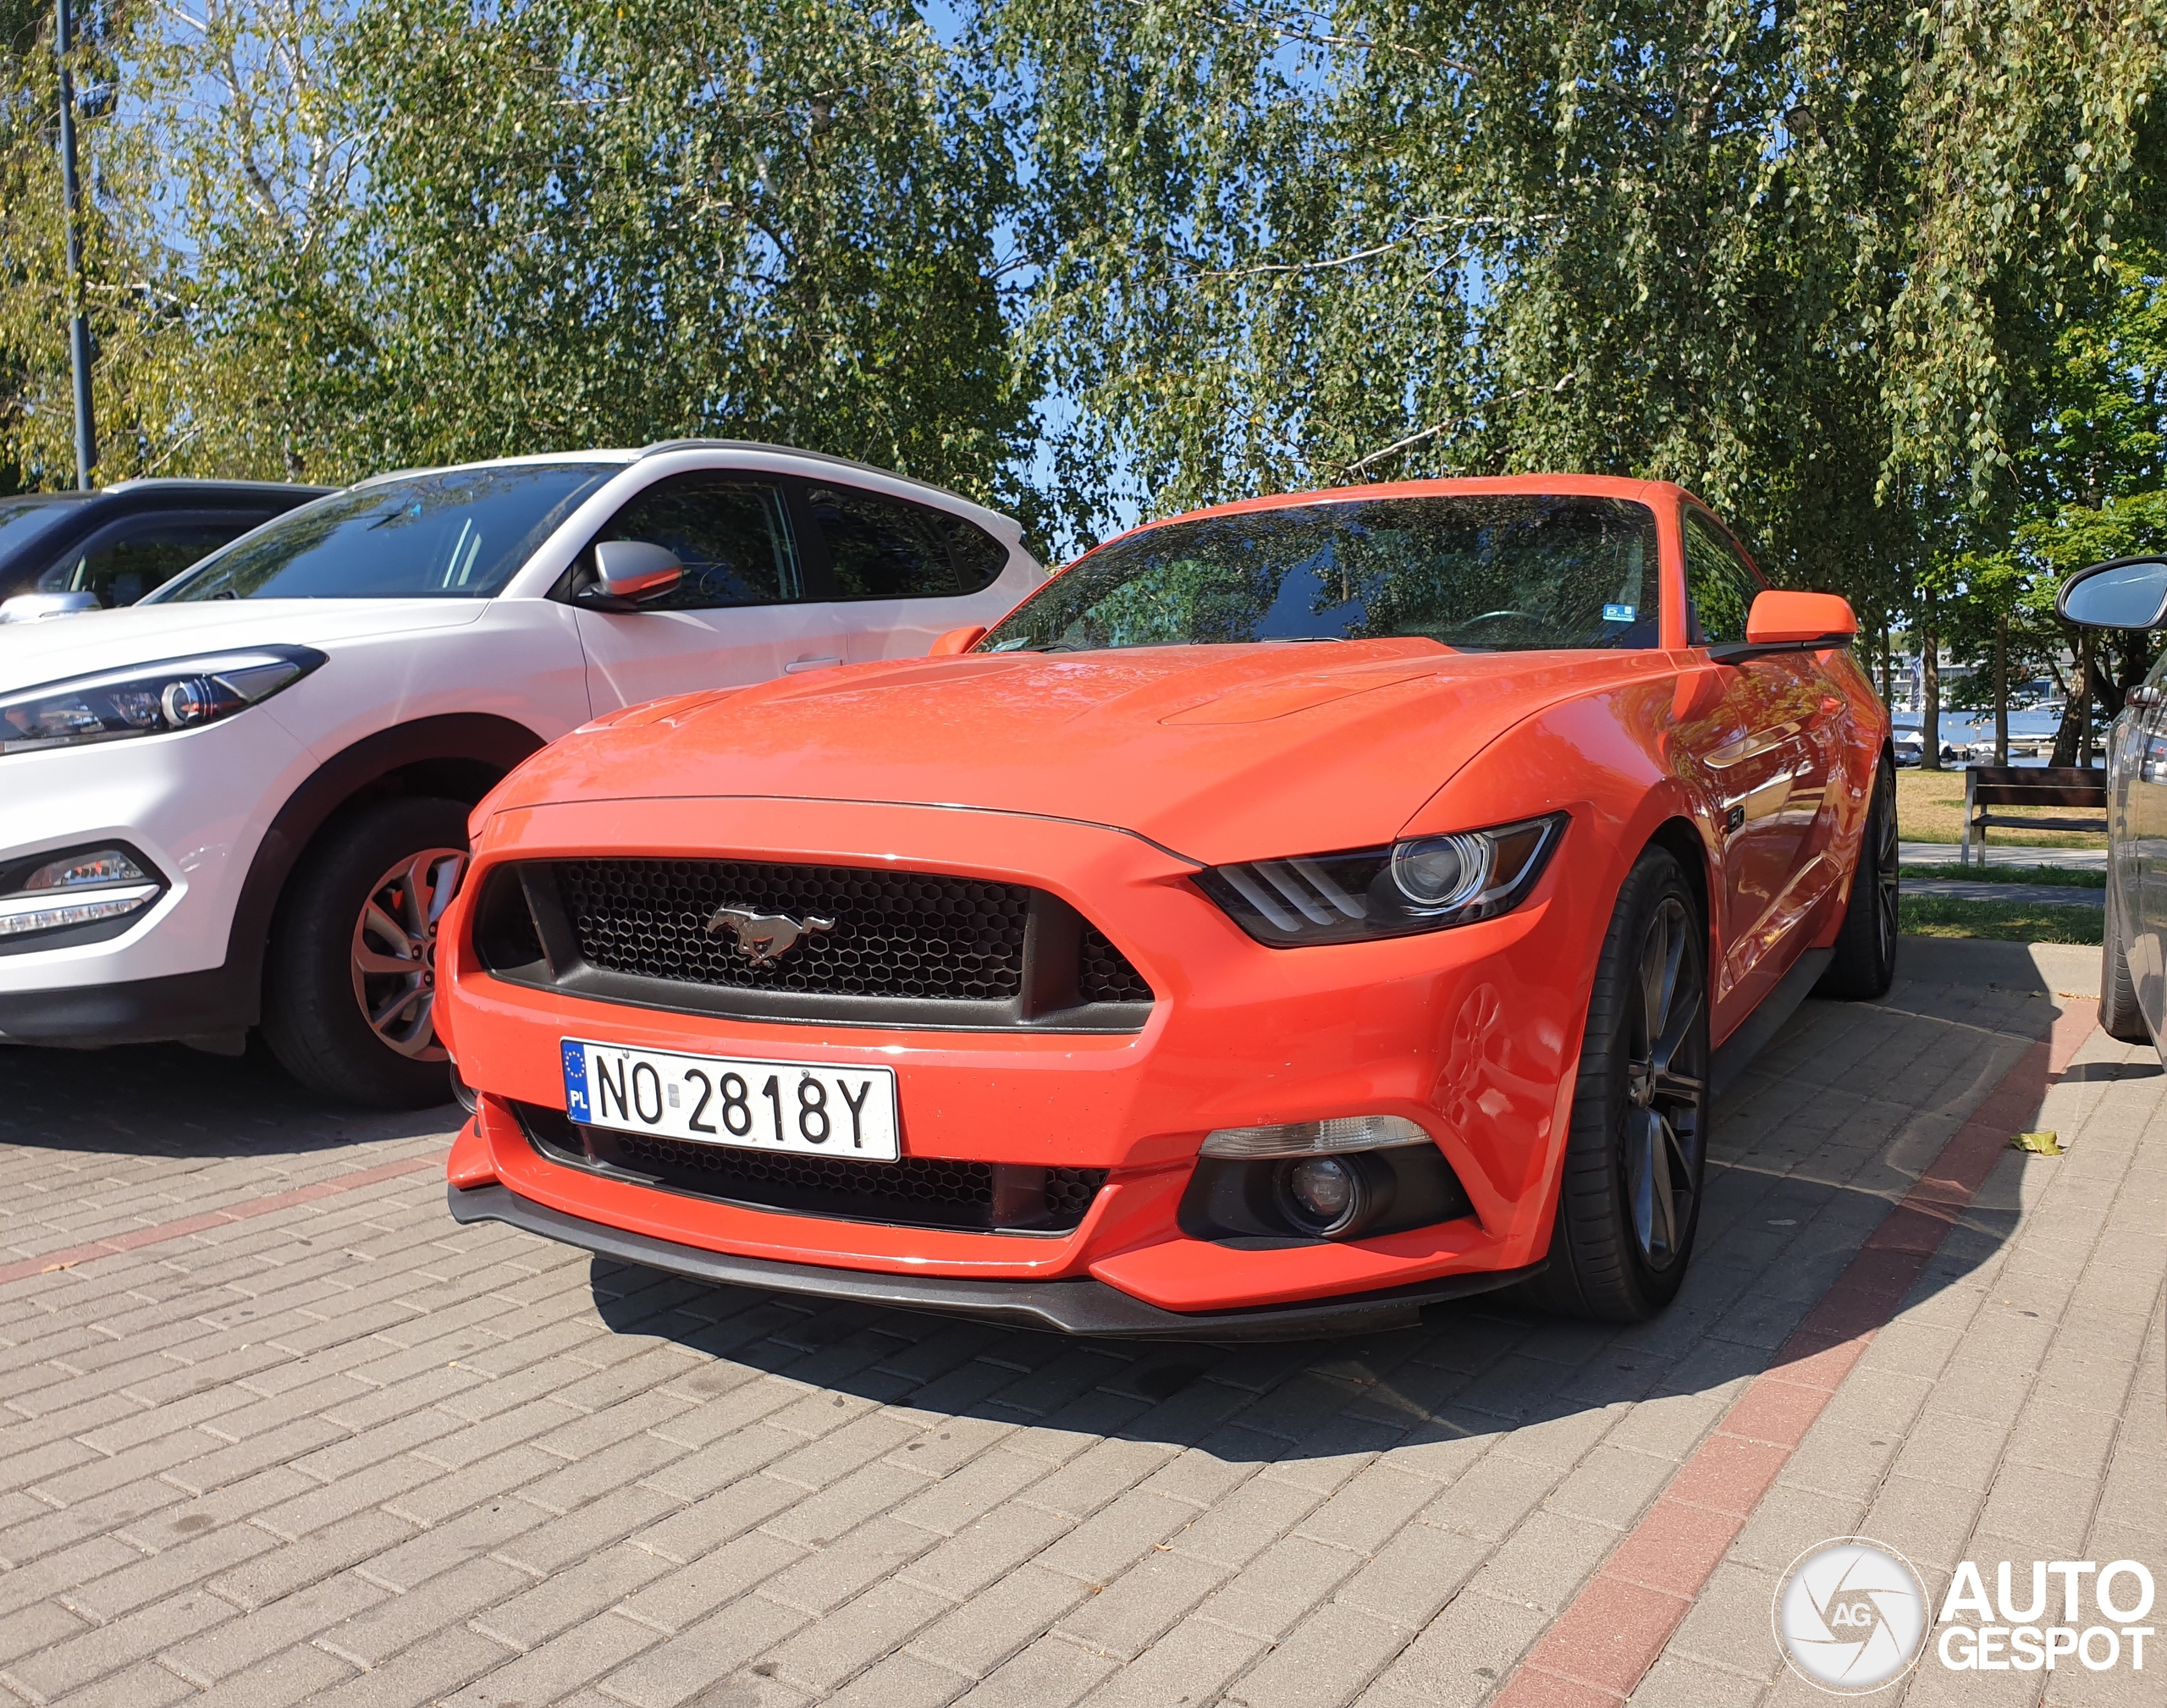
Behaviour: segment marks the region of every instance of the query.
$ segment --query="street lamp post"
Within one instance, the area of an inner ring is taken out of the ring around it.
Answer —
[[[96,459],[91,386],[91,357],[88,328],[85,309],[80,229],[80,199],[74,127],[75,102],[69,59],[72,45],[72,23],[69,0],[56,0],[56,36],[60,89],[59,132],[65,218],[65,245],[70,309],[69,341],[74,395],[75,460],[79,488],[89,490]]]

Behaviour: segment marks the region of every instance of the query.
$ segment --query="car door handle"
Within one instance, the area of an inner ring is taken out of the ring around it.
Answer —
[[[785,673],[795,673],[840,665],[845,661],[840,655],[832,657],[802,658],[785,665]]]

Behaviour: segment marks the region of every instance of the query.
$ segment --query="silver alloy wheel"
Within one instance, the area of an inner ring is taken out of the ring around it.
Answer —
[[[418,851],[392,868],[372,885],[353,929],[350,966],[356,999],[370,1028],[385,1045],[407,1058],[430,1062],[447,1061],[449,1053],[436,1041],[433,1023],[437,937],[442,915],[458,889],[468,857],[464,849],[435,848]]]
[[[1688,951],[1693,923],[1688,909],[1676,897],[1666,897],[1650,920],[1639,958],[1637,997],[1629,1021],[1627,1094],[1623,1155],[1627,1204],[1640,1256],[1649,1270],[1661,1271],[1677,1260],[1692,1221],[1698,1183],[1706,1087],[1697,1022],[1702,1000],[1697,957]]]

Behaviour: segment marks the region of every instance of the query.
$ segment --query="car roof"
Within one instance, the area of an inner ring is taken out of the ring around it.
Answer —
[[[464,463],[406,467],[372,475],[355,483],[356,487],[456,469],[619,461],[626,466],[653,457],[678,452],[705,449],[777,455],[875,475],[907,484],[984,510],[980,502],[928,481],[860,460],[780,443],[721,438],[687,438],[655,442],[639,448],[605,448],[480,460]]]

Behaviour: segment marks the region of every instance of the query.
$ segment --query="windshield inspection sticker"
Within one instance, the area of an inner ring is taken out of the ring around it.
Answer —
[[[1602,616],[1605,622],[1630,623],[1635,620],[1636,609],[1633,604],[1609,603],[1603,607]]]

